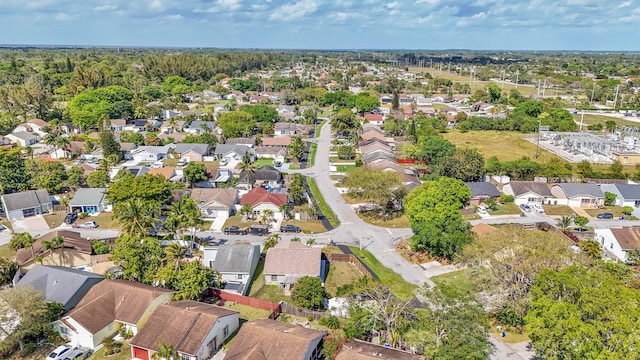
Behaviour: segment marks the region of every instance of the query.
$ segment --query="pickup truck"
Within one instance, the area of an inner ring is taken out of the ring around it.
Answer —
[[[280,231],[283,232],[289,232],[298,233],[301,231],[300,227],[294,225],[288,224],[286,225],[281,227]]]
[[[248,233],[246,228],[238,228],[240,227],[233,225],[235,226],[228,227],[223,229],[223,233],[226,235],[245,235]]]

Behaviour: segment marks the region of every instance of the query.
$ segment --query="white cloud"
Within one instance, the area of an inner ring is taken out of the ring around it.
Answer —
[[[106,4],[104,5],[100,5],[95,7],[94,10],[99,11],[113,11],[117,9],[118,8],[117,5],[109,4],[111,5]]]
[[[618,8],[623,8],[631,6],[633,2],[632,0],[627,0],[629,1],[625,1],[619,5],[618,4]]]
[[[236,10],[242,7],[241,0],[217,0],[216,3],[217,5],[227,9],[234,10]]]
[[[308,15],[312,14],[317,11],[318,5],[312,0],[303,0],[296,3],[288,4],[284,5],[277,9],[269,16],[269,20],[273,21],[276,20],[290,21],[298,19]]]
[[[65,21],[70,20],[74,17],[70,15],[65,13],[55,13],[54,15],[54,19],[60,21]]]
[[[171,15],[167,16],[167,19],[170,20],[175,21],[184,19],[184,17],[182,15],[178,14],[173,14],[175,15]]]
[[[393,9],[398,5],[398,1],[393,1],[395,2],[387,3],[386,5],[387,9]]]

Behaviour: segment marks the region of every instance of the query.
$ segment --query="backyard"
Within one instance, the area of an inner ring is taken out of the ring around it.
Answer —
[[[380,279],[380,283],[387,286],[398,298],[405,299],[411,299],[414,295],[414,291],[417,287],[415,285],[408,283],[398,274],[382,265],[372,254],[365,250],[361,250],[357,247],[350,247],[351,251],[364,263],[372,269]]]

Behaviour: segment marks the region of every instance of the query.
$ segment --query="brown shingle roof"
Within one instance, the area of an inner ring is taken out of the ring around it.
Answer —
[[[232,206],[235,202],[237,197],[237,190],[232,188],[196,188],[191,191],[190,195],[191,199],[195,200],[200,204],[204,204],[212,202],[216,202],[220,203],[226,207],[227,209]]]
[[[225,360],[263,360],[286,359],[304,359],[307,352],[312,343],[319,338],[325,336],[326,332],[309,329],[269,319],[259,319],[244,324],[234,339],[225,357]]]
[[[612,228],[610,229],[613,234],[623,250],[633,250],[640,249],[640,226],[633,226],[635,227]]]
[[[164,177],[166,179],[171,179],[175,172],[176,167],[174,166],[165,166],[161,168],[152,168],[147,172],[151,175],[160,175]]]
[[[26,123],[29,123],[33,124],[38,125],[41,127],[45,127],[49,125],[46,121],[43,120],[38,118],[35,118],[30,120]]]
[[[262,141],[262,146],[288,146],[292,141],[291,137],[287,135],[286,135],[275,138],[263,138]]]
[[[317,248],[311,248],[299,242],[287,241],[282,241],[275,246],[269,249],[266,256],[264,270],[264,274],[319,276],[321,263],[321,249]]]
[[[287,203],[288,196],[285,194],[277,194],[271,193],[263,188],[259,187],[253,189],[243,196],[242,197],[240,203],[242,205],[248,204],[254,207],[262,203],[271,203],[278,207],[283,204]]]
[[[370,343],[354,339],[347,342],[343,345],[334,360],[369,360],[373,359],[400,360],[424,360],[422,356],[395,349],[388,348]]]
[[[159,296],[166,293],[172,293],[173,291],[135,282],[122,280],[105,280],[92,287],[75,308],[67,316],[73,319],[92,333],[96,333],[116,320],[130,324],[137,324],[151,303]]]
[[[131,345],[155,351],[159,350],[157,343],[161,342],[167,345],[173,346],[176,351],[194,356],[203,343],[206,337],[214,326],[219,318],[238,314],[237,311],[189,300],[182,300],[160,305],[153,313],[145,325],[131,341]]]
[[[90,241],[81,237],[79,232],[77,232],[66,230],[60,230],[51,232],[39,237],[33,244],[33,252],[36,258],[37,257],[49,252],[44,249],[43,241],[50,241],[55,237],[62,236],[64,240],[64,249],[71,249],[91,255],[92,250]],[[16,256],[16,260],[20,266],[34,259],[33,258],[30,246],[29,248],[18,249]]]

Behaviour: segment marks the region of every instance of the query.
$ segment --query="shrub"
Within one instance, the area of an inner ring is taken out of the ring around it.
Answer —
[[[493,211],[497,210],[497,203],[495,199],[491,198],[487,198],[484,202],[488,207],[491,211]]]
[[[104,354],[108,356],[116,354],[120,352],[122,348],[122,343],[117,341],[113,340],[113,338],[106,338],[103,342],[104,350]]]
[[[36,349],[36,348],[35,344],[31,343],[26,343],[28,344],[25,344],[23,349],[20,353],[21,357],[25,357],[33,353]]]
[[[579,226],[582,227],[584,227],[589,221],[590,220],[586,217],[577,215],[574,219],[574,223]]]
[[[326,327],[330,329],[336,329],[340,327],[340,323],[339,319],[335,316],[331,316],[327,317],[323,317],[319,319],[319,324]]]
[[[522,315],[518,314],[518,312],[510,306],[503,306],[496,315],[497,320],[502,324],[507,325],[519,327],[524,325],[524,320]]]
[[[126,340],[127,340],[133,337],[133,333],[132,329],[126,326],[122,326],[119,330],[119,335]]]
[[[633,211],[633,207],[629,206],[624,206],[622,209],[623,214],[627,215],[631,215]]]
[[[89,215],[88,214],[87,212],[82,212],[78,214],[78,217],[81,219],[85,218]]]
[[[514,201],[514,196],[512,195],[503,194],[501,195],[500,196],[500,202],[504,204],[505,203],[513,203]]]

